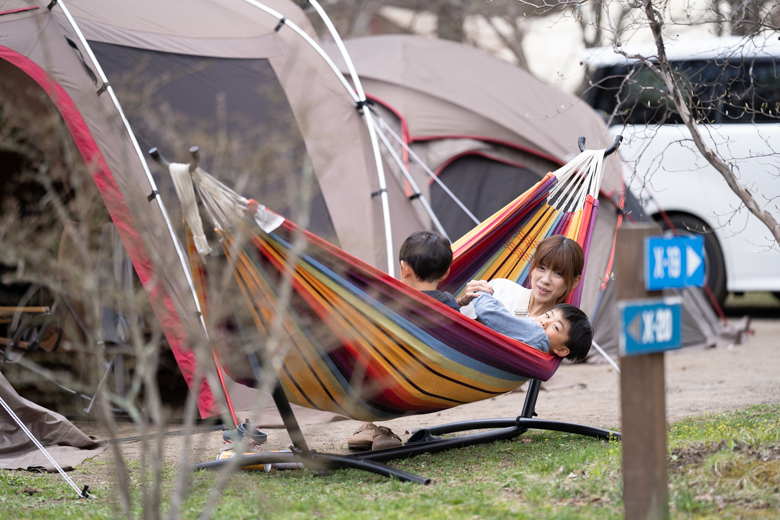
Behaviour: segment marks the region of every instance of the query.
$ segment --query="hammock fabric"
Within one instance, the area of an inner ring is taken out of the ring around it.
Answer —
[[[345,415],[354,419],[370,421],[431,412],[500,395],[531,379],[549,380],[561,359],[502,335],[436,301],[281,218],[234,194],[200,169],[192,174],[205,205],[221,235],[223,248],[252,317],[259,342],[277,341],[271,353],[279,380],[289,400],[295,404]],[[596,211],[592,196],[587,201],[589,210],[572,213],[554,209],[545,201],[556,184],[556,175],[550,173],[541,182],[453,246],[457,257],[454,275],[447,280],[448,286],[461,286],[479,274],[520,279],[539,240],[559,229],[587,245]],[[293,290],[286,310],[279,302],[287,271]],[[270,232],[262,231],[259,222],[273,214],[281,223]],[[271,332],[277,319],[282,333],[275,337]]]

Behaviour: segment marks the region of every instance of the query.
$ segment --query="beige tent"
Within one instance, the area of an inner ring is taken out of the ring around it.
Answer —
[[[403,165],[398,165],[387,148],[383,147],[385,163],[395,179],[411,197],[410,184],[401,172],[405,166],[453,241],[476,225],[422,167],[421,162],[455,194],[479,220],[486,218],[578,153],[577,141],[583,135],[589,148],[607,148],[613,140],[600,116],[582,101],[541,82],[525,71],[466,45],[409,35],[362,37],[344,43],[379,118],[388,126],[389,141]],[[617,215],[612,204],[623,192],[619,160],[612,158],[606,162],[598,220],[592,243],[583,296],[583,308],[588,312],[593,310],[612,248]],[[421,227],[433,228],[434,224],[419,201],[413,197],[412,204]],[[413,230],[394,224],[393,233],[396,246]],[[347,67],[335,46],[325,47],[344,73]],[[394,132],[421,161],[417,162],[392,136]]]
[[[273,207],[278,199],[291,217],[305,204],[294,193],[306,171],[314,170],[312,229],[332,238],[354,255],[378,266],[387,261],[380,202],[370,197],[379,188],[374,163],[355,103],[318,53],[290,28],[293,24],[311,38],[314,32],[298,6],[286,0],[264,2],[278,17],[240,1],[211,0],[114,2],[75,0],[56,4],[45,1],[11,0],[0,2],[0,101],[36,105],[45,97],[67,125],[82,164],[88,166],[187,381],[193,387],[196,362],[191,346],[204,341],[198,307],[181,242],[183,237],[176,211],[169,217],[163,202],[171,202],[168,175],[147,164],[145,150],[156,145],[171,159],[180,158],[190,145],[200,145],[208,167],[234,172],[249,165],[255,170],[250,177],[242,177],[246,193]],[[212,393],[205,386],[198,399],[201,415],[213,415],[217,409]],[[278,194],[293,191],[293,196],[283,200]],[[350,208],[346,211],[328,212],[328,208]]]

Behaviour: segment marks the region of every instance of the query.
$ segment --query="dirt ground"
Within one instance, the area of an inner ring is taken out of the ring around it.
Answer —
[[[750,405],[780,402],[780,319],[759,319],[752,322],[753,333],[743,344],[706,350],[685,350],[666,354],[667,418],[671,422],[688,416],[735,410]],[[536,408],[539,418],[580,423],[620,430],[619,373],[609,365],[563,365],[540,394]],[[478,418],[510,418],[520,414],[526,395],[521,391],[433,414],[401,418],[378,424],[388,426],[405,440],[413,429],[440,424]],[[302,427],[310,448],[315,450],[347,453],[346,440],[361,423],[357,421],[346,420]],[[194,434],[188,453],[190,463],[213,460],[223,444],[221,431]],[[264,429],[269,441],[262,447],[266,450],[285,449],[291,444],[285,429]],[[164,457],[172,462],[180,458],[183,436],[173,436],[164,440]],[[119,444],[124,456],[131,460],[139,458],[144,445],[138,441]],[[81,423],[80,427],[88,434],[106,437],[97,424]],[[140,434],[132,424],[123,424],[119,433],[122,438]],[[106,461],[112,459],[111,448],[95,459]],[[172,426],[169,430],[180,430],[182,426]]]

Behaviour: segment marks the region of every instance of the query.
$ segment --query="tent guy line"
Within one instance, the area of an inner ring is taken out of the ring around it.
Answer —
[[[382,117],[378,117],[383,130],[387,130],[404,149],[424,170],[445,192],[469,217],[478,226],[481,222],[473,214],[462,202],[417,155],[385,121]],[[401,164],[398,165],[408,174],[408,170]]]
[[[424,196],[405,165],[392,146],[387,137],[379,128],[378,134],[386,149],[402,172],[405,178],[412,188],[414,194],[409,198],[419,198],[426,211],[431,218],[438,231],[444,236],[449,238],[440,221],[431,207],[426,197]],[[380,124],[385,125],[384,121],[381,117],[377,116]],[[462,203],[456,198],[454,200],[462,207]],[[429,171],[426,165],[420,163],[425,170]],[[378,125],[375,121],[373,125]]]
[[[44,455],[55,468],[63,477],[66,481],[75,491],[79,499],[80,498],[86,498],[89,496],[88,485],[85,485],[84,489],[80,491],[78,487],[62,468],[43,446],[29,430],[2,397],[0,397],[0,404],[33,443]]]

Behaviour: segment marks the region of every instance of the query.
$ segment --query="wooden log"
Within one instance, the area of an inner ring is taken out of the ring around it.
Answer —
[[[29,345],[29,343],[25,341],[18,341],[15,346],[22,349],[26,349]],[[0,337],[0,345],[9,345],[12,343],[12,339]]]
[[[45,314],[50,312],[50,308],[46,306],[14,307],[15,306],[0,306],[0,316],[11,316],[17,313],[24,313]]]

